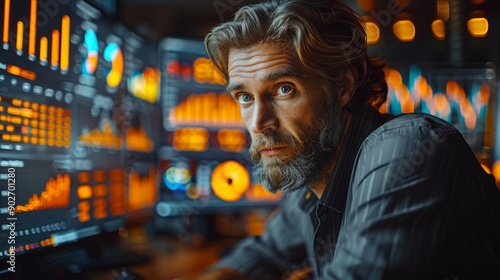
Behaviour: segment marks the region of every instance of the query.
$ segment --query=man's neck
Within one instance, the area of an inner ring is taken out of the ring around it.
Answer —
[[[336,165],[342,149],[344,142],[345,137],[349,128],[351,119],[352,117],[351,113],[345,110],[342,110],[341,120],[342,122],[343,131],[338,143],[334,154],[325,167],[321,173],[319,178],[311,184],[310,188],[317,197],[321,198],[322,195],[327,184],[329,178],[333,172]]]

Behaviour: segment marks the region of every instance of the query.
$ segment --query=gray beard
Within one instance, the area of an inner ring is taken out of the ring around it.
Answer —
[[[267,190],[273,193],[281,192],[284,197],[295,191],[304,187],[307,187],[319,178],[323,170],[335,151],[342,132],[342,124],[340,118],[340,108],[332,104],[328,104],[329,111],[325,109],[324,118],[320,118],[319,124],[309,129],[306,133],[307,136],[302,145],[293,137],[277,135],[274,132],[262,139],[255,139],[250,150],[251,157],[254,162],[254,175]],[[285,143],[293,146],[297,149],[298,153],[294,158],[286,162],[278,157],[273,157],[271,164],[264,164],[258,151],[258,144],[254,145],[256,142],[260,144],[264,143]]]

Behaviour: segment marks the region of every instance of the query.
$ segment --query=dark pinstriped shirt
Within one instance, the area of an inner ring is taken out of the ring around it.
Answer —
[[[460,133],[452,126],[437,118],[422,114],[402,115],[391,119],[372,110],[358,114],[354,114],[335,170],[329,180],[322,196],[319,200],[306,188],[295,193],[286,198],[275,215],[271,217],[262,236],[249,237],[240,243],[231,253],[224,257],[216,267],[232,267],[247,275],[248,279],[286,279],[291,272],[306,267],[312,267],[314,279],[428,279],[451,280],[474,279],[500,279],[500,193],[492,176],[485,173]]]

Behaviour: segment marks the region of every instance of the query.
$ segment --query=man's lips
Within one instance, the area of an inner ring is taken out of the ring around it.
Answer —
[[[274,156],[279,154],[285,147],[284,146],[281,146],[277,147],[272,147],[262,148],[260,151],[260,153],[266,156]]]

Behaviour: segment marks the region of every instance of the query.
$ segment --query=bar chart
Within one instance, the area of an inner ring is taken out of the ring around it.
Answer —
[[[71,20],[69,15],[64,15],[61,17],[59,27],[51,30],[44,29],[37,34],[38,27],[37,23],[39,19],[38,8],[38,0],[30,0],[29,12],[23,11],[24,14],[29,14],[29,17],[17,19],[11,17],[11,13],[15,10],[15,3],[10,0],[5,0],[4,5],[2,39],[2,46],[4,50],[8,50],[14,47],[16,55],[21,56],[26,53],[29,60],[34,61],[38,58],[41,65],[49,65],[54,70],[59,69],[64,73],[68,72],[70,60],[70,36]]]

